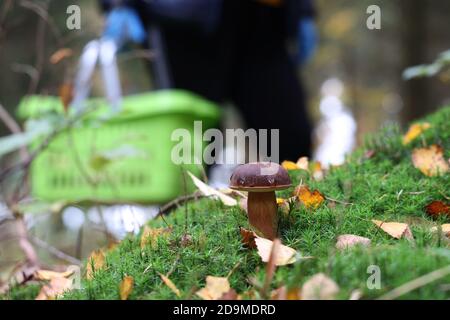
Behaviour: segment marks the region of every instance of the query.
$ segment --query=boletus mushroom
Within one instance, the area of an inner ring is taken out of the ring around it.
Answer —
[[[278,164],[270,162],[257,162],[242,165],[236,168],[230,179],[230,188],[233,189],[248,192],[247,208],[249,221],[254,228],[265,237],[269,239],[273,239],[277,237],[278,226],[277,205],[275,191],[285,189],[291,187],[291,180],[286,170]]]

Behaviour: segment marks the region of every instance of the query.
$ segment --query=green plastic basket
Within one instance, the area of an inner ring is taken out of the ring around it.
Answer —
[[[173,163],[171,159],[172,148],[177,142],[171,141],[172,132],[176,129],[185,128],[191,133],[191,145],[203,137],[195,137],[193,133],[194,121],[202,121],[203,131],[216,125],[220,116],[220,109],[214,104],[188,92],[176,90],[165,90],[123,97],[122,110],[119,114],[97,126],[82,124],[90,121],[82,121],[80,125],[59,134],[33,162],[31,168],[31,186],[33,195],[44,200],[66,200],[71,201],[94,200],[108,202],[128,202],[161,203],[193,190],[193,186],[188,176],[183,177],[183,169],[188,170],[198,176],[203,169],[198,165],[186,165],[180,166]],[[31,96],[24,99],[19,107],[19,116],[27,119],[37,117],[44,112],[51,111],[62,112],[63,108],[58,98],[46,96]],[[94,120],[109,112],[108,104],[103,99],[90,99],[87,104],[99,105],[98,109],[86,116],[83,120]],[[118,152],[113,161],[103,155]],[[91,177],[95,177],[95,183],[89,182]],[[121,157],[120,152],[127,154]],[[36,142],[34,147],[42,143]]]

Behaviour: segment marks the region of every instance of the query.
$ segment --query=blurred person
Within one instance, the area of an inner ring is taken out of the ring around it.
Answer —
[[[238,107],[249,129],[280,129],[280,160],[296,160],[299,156],[309,155],[311,146],[311,127],[306,108],[306,98],[297,74],[297,67],[307,61],[313,52],[315,45],[314,11],[312,0],[124,0],[101,0],[102,9],[107,13],[107,18],[104,37],[115,39],[119,44],[130,40],[142,43],[147,47],[158,47],[164,51],[164,60],[152,68],[161,89],[167,87],[189,90],[217,103],[231,102]],[[145,33],[159,30],[156,37],[146,37]],[[167,72],[161,73],[161,64]],[[151,41],[161,41],[157,45]]]

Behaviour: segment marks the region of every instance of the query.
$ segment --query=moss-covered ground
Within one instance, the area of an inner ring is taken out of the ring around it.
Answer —
[[[392,126],[368,138],[363,147],[352,154],[345,165],[329,169],[322,181],[315,181],[305,170],[289,171],[295,186],[301,181],[313,189],[318,190],[328,198],[323,205],[316,209],[307,209],[301,206],[295,208],[288,214],[281,213],[280,234],[283,243],[299,251],[302,255],[315,257],[299,261],[292,265],[277,268],[272,284],[273,289],[286,285],[290,288],[298,288],[314,274],[321,272],[333,279],[340,287],[339,299],[348,299],[353,290],[361,290],[363,299],[375,299],[407,282],[450,264],[450,246],[448,240],[431,232],[429,228],[448,222],[448,216],[434,219],[427,215],[424,208],[433,200],[449,201],[450,174],[434,177],[426,176],[413,166],[411,160],[412,149],[439,143],[444,149],[446,159],[450,158],[450,106],[423,120],[433,125],[419,137],[405,147],[401,142],[401,131]],[[202,199],[183,206],[163,218],[148,222],[151,227],[172,227],[172,232],[166,237],[159,237],[155,246],[148,245],[142,251],[139,236],[129,236],[114,249],[106,253],[107,267],[96,272],[92,280],[83,279],[81,289],[66,293],[64,299],[119,299],[119,284],[125,275],[133,276],[135,283],[130,299],[198,299],[194,292],[204,286],[206,275],[229,276],[230,285],[239,293],[254,290],[254,282],[251,278],[261,281],[265,278],[265,266],[256,251],[245,248],[241,242],[239,227],[249,228],[245,212],[238,207],[226,207],[221,202],[210,199]],[[450,276],[446,276],[402,295],[402,299],[450,299]],[[410,225],[415,241],[394,239],[373,224],[370,219],[386,221],[406,222]],[[358,246],[344,250],[335,250],[336,237],[343,234],[353,234],[369,238],[373,242],[370,247]],[[368,268],[371,264],[379,266],[381,273],[381,289],[369,289],[366,283],[369,276]],[[38,287],[15,288],[8,294],[8,298],[17,298],[37,295]],[[161,281],[160,274],[168,274],[181,293],[179,298]],[[282,198],[289,198],[294,188],[277,194]],[[181,243],[185,233],[193,240],[187,245]]]

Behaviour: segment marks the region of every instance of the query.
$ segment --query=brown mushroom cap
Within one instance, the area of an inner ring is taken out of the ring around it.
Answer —
[[[285,189],[291,187],[291,180],[286,170],[281,166],[275,163],[269,162],[258,162],[254,163],[250,163],[242,165],[236,168],[230,179],[230,188],[236,190],[256,192],[265,192]]]

